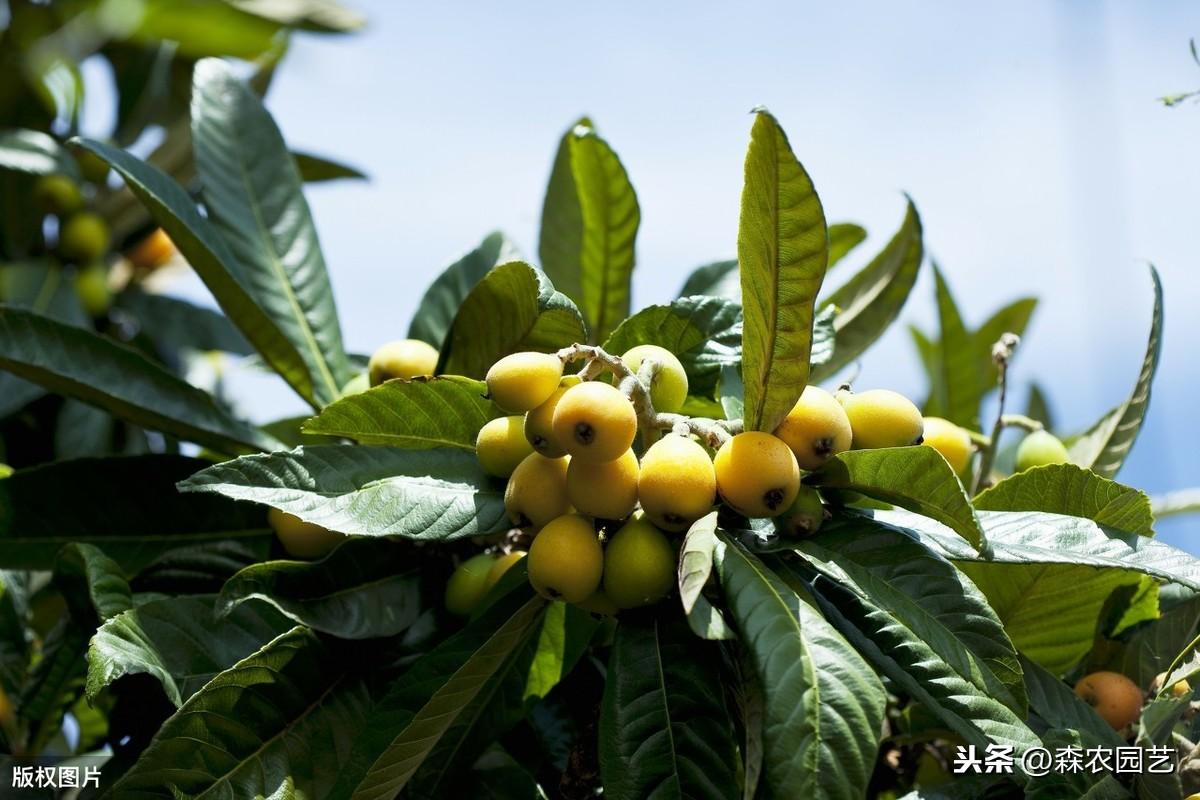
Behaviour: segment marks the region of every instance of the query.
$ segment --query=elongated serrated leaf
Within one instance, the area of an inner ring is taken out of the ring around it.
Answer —
[[[272,437],[235,418],[215,403],[212,397],[180,380],[132,349],[101,336],[23,310],[0,306],[0,367],[58,393],[78,398],[138,425],[154,429],[225,452],[239,453],[271,448],[276,444]]]
[[[269,365],[281,375],[300,395],[315,404],[313,381],[299,351],[276,320],[267,311],[245,269],[236,259],[212,223],[200,214],[191,198],[181,186],[157,168],[125,152],[91,140],[79,140],[80,146],[106,161],[121,175],[128,187],[172,241],[209,289],[222,309]]]
[[[650,344],[661,346],[677,356],[688,374],[689,394],[711,396],[716,388],[722,368],[740,363],[742,336],[742,317],[740,307],[731,301],[710,297],[697,296],[678,299],[669,304],[645,307],[621,323],[603,345],[605,351],[618,356],[637,345]]]
[[[254,350],[226,316],[220,313],[171,296],[147,293],[135,288],[128,288],[116,297],[115,302],[117,307],[129,313],[134,319],[139,329],[170,354],[180,350],[219,351],[240,355],[250,355]]]
[[[737,260],[726,260],[713,262],[697,268],[689,275],[678,294],[679,298],[702,295],[706,296],[721,297],[739,303],[741,302],[741,286]]]
[[[1150,401],[1151,386],[1161,353],[1163,325],[1163,294],[1161,282],[1156,269],[1150,265],[1150,271],[1154,292],[1154,307],[1147,349],[1140,373],[1130,396],[1069,445],[1069,451],[1072,462],[1090,469],[1103,477],[1115,477],[1137,438]]]
[[[502,232],[493,232],[486,237],[480,245],[446,268],[428,288],[420,300],[408,331],[409,338],[419,339],[441,349],[460,307],[472,290],[494,266],[520,258],[516,247]]]
[[[539,254],[542,265],[550,279],[578,304],[595,341],[603,341],[629,313],[635,239],[641,219],[637,197],[621,162],[607,142],[599,136],[589,120],[582,119],[562,136],[543,207]]]
[[[167,455],[139,456],[72,460],[19,471],[0,482],[0,567],[23,569],[50,569],[60,548],[74,542],[93,544],[132,574],[163,553],[176,548],[233,540],[251,544],[269,542],[272,537],[263,510],[212,496],[184,496],[174,491],[174,484],[211,463],[203,460]],[[63,487],[71,487],[71,502],[63,502]]]
[[[863,797],[874,765],[885,706],[884,690],[874,672],[824,618],[756,558],[720,533],[716,564],[726,601],[745,646],[750,650],[766,696],[763,726],[765,778],[774,796],[798,796],[817,800]]]
[[[837,349],[833,358],[813,370],[811,381],[815,383],[825,381],[861,356],[888,328],[900,313],[915,283],[924,254],[922,223],[914,205],[909,198],[904,219],[896,234],[874,259],[822,302],[822,306],[832,305],[842,310],[835,322]]]
[[[296,626],[213,678],[165,722],[137,762],[111,789],[112,796],[137,800],[172,800],[179,797],[327,797],[348,755],[347,742],[360,732],[372,700],[366,681],[348,669],[342,653],[305,628]]]
[[[349,438],[362,444],[383,445],[404,448],[424,449],[440,447],[455,448],[474,452],[477,435],[485,423],[500,413],[488,398],[484,382],[453,376],[388,381],[365,392],[348,396],[332,404],[302,426],[303,433]]]
[[[744,320],[742,377],[745,389],[745,429],[772,431],[793,407],[809,379],[815,305],[828,261],[828,240],[824,212],[811,180],[794,154],[782,129],[768,111],[757,111],[746,159],[738,237],[738,261],[740,268]]]
[[[709,579],[713,565],[713,555],[716,544],[717,512],[713,512],[692,524],[685,536],[681,550],[678,567],[678,582],[681,602],[686,613],[690,613]]]
[[[74,160],[53,137],[41,131],[26,129],[12,129],[0,132],[0,168],[37,175],[62,174],[77,180],[80,178],[78,166]]]
[[[463,375],[473,378],[483,378],[488,368],[501,357],[517,351],[530,350],[550,352],[586,339],[586,330],[578,310],[566,295],[556,290],[541,272],[524,262],[514,261],[495,267],[475,286],[459,308],[444,346],[438,372]]]
[[[196,164],[209,217],[253,286],[258,302],[287,335],[306,365],[313,384],[313,399],[322,405],[332,402],[351,375],[342,342],[337,312],[317,234],[303,191],[299,172],[277,127],[256,93],[234,75],[230,66],[218,59],[206,59],[195,65],[191,109],[193,142]]]
[[[805,585],[800,568],[772,560],[770,564],[783,576],[795,575],[790,582],[803,584],[828,621],[848,639],[865,658],[967,742],[981,748],[993,743],[1010,746],[1018,753],[1039,744],[1037,737],[1024,723],[1023,717],[976,685],[980,678],[969,673],[964,675],[944,659],[919,632],[908,627],[911,617],[880,604],[852,580],[833,572],[818,571]]]
[[[422,451],[377,447],[302,446],[290,451],[240,458],[209,467],[178,484],[182,492],[205,492],[272,506],[329,529],[353,535],[398,536],[419,540],[445,540],[498,532],[508,528],[501,490],[483,472],[474,456],[464,451],[444,449]]]
[[[292,624],[274,609],[260,604],[248,604],[225,616],[218,616],[214,609],[214,595],[199,595],[150,600],[113,617],[100,626],[89,644],[87,694],[91,700],[106,686],[125,675],[147,672],[160,682],[168,699],[178,707],[215,676],[251,654],[288,629]]]
[[[291,154],[301,179],[305,183],[314,183],[325,182],[342,179],[367,180],[367,175],[357,168],[323,156],[293,150]]]
[[[977,351],[949,287],[939,266],[934,262],[935,291],[940,333],[937,349],[936,363],[939,374],[935,386],[940,396],[935,406],[937,415],[971,429],[979,429],[979,401],[983,394],[981,369],[976,362],[981,355]],[[991,351],[985,351],[989,360]]]
[[[218,614],[228,614],[250,600],[265,602],[296,622],[345,639],[375,638],[396,635],[412,625],[421,612],[420,571],[413,563],[412,550],[385,539],[351,537],[319,562],[273,561],[247,567],[236,574],[222,588],[217,606]]]
[[[663,620],[647,615],[622,619],[617,629],[609,662],[599,726],[599,761],[605,797],[615,800],[638,800],[642,798],[730,800],[738,793],[732,725],[721,692],[712,690],[721,680],[714,667],[718,656],[714,645],[701,643],[676,620]]]
[[[75,542],[67,545],[57,555],[54,570],[54,581],[64,596],[73,617],[80,622],[90,619],[102,622],[128,610],[133,604],[131,590],[126,576],[118,563],[109,557],[99,548],[91,544]]]
[[[899,506],[935,519],[951,528],[978,549],[983,550],[987,545],[986,537],[959,480],[947,463],[931,448],[919,446],[870,450],[849,451],[836,456],[807,478],[806,482],[822,487],[856,491],[876,499]]]
[[[1151,507],[1155,518],[1159,519],[1184,514],[1200,513],[1200,489],[1185,489],[1154,496],[1150,498]]]
[[[866,229],[856,223],[833,223],[828,226],[829,246],[828,268],[832,268],[866,239],[867,235]]]
[[[1143,492],[1107,479],[1072,464],[1057,464],[1031,468],[1006,478],[978,495],[973,502],[976,509],[994,511],[1042,511],[1088,518],[1100,524],[1131,533],[1152,536],[1154,519],[1149,499]]]

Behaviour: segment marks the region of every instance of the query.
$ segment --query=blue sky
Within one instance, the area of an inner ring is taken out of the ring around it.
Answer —
[[[976,324],[1006,301],[1033,293],[1043,300],[1014,367],[1018,399],[1031,377],[1048,386],[1063,434],[1086,426],[1129,393],[1144,351],[1152,299],[1145,261],[1158,264],[1166,289],[1166,340],[1148,423],[1120,479],[1155,493],[1200,484],[1200,425],[1194,393],[1200,388],[1200,300],[1198,211],[1200,104],[1165,110],[1155,97],[1200,87],[1200,71],[1186,50],[1189,37],[1200,34],[1200,9],[1188,2],[821,3],[403,3],[363,0],[353,5],[370,19],[368,30],[351,38],[299,37],[268,101],[292,146],[341,157],[370,173],[370,182],[315,187],[309,194],[332,274],[348,345],[361,352],[403,335],[423,288],[447,264],[499,227],[533,257],[542,195],[557,138],[573,119],[586,112],[622,156],[643,208],[634,297],[637,306],[671,299],[692,267],[734,254],[741,173],[753,106],[764,104],[776,114],[817,185],[830,219],[864,223],[872,236],[834,284],[890,237],[902,216],[902,192],[911,193],[924,219],[928,252],[942,264],[969,321]],[[891,386],[919,399],[925,383],[902,324],[864,358],[858,387]],[[259,418],[300,410],[277,387],[254,382],[248,408]],[[926,271],[902,321],[932,324],[932,277]],[[1200,552],[1197,518],[1160,524],[1163,539]]]

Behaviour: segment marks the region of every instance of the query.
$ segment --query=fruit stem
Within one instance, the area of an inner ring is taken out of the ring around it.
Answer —
[[[1007,392],[1007,368],[1020,342],[1020,337],[1010,332],[1004,332],[992,347],[992,359],[998,369],[998,378],[999,396],[997,414],[988,443],[982,450],[980,467],[973,484],[972,495],[978,494],[988,479],[994,462],[1000,436],[1005,423],[1004,409]]]
[[[655,415],[654,424],[656,430],[671,430],[684,435],[693,434],[702,439],[712,448],[716,449],[735,434],[741,431],[742,425],[741,419],[730,421],[688,417],[679,414],[662,413]]]

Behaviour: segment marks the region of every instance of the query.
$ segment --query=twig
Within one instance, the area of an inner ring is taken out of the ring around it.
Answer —
[[[1007,391],[1007,368],[1021,340],[1018,335],[1006,331],[992,347],[992,358],[998,369],[999,403],[996,420],[993,426],[988,444],[982,451],[980,468],[973,485],[972,495],[979,493],[990,473],[994,462],[999,440],[1005,421],[1004,409]]]

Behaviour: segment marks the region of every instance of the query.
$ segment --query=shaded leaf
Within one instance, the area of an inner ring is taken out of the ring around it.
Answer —
[[[866,229],[856,223],[836,223],[828,225],[829,251],[828,268],[832,268],[866,239],[867,235]]]
[[[488,234],[479,246],[446,268],[427,289],[419,302],[408,331],[408,337],[422,340],[440,350],[450,330],[460,306],[483,277],[495,266],[520,258],[516,247],[501,231]]]
[[[345,179],[366,180],[368,175],[354,167],[326,157],[299,151],[292,151],[292,156],[301,179],[305,183],[325,182],[334,180]]]
[[[725,298],[735,302],[741,303],[741,286],[737,260],[726,260],[715,262],[698,267],[689,275],[678,294],[680,298],[703,295]]]
[[[64,596],[73,617],[81,623],[90,619],[104,621],[132,608],[133,600],[128,581],[120,565],[94,545],[76,542],[67,545],[58,553],[54,568],[54,581]]]
[[[25,129],[11,129],[0,132],[0,169],[7,169],[37,175],[62,174],[77,180],[81,179],[78,166],[74,160],[53,137],[41,131]]]
[[[250,355],[254,350],[227,317],[214,310],[195,305],[179,298],[158,294],[151,294],[131,287],[120,293],[115,300],[116,306],[131,313],[140,328],[169,353],[181,350],[208,351],[219,351],[240,355]]]

